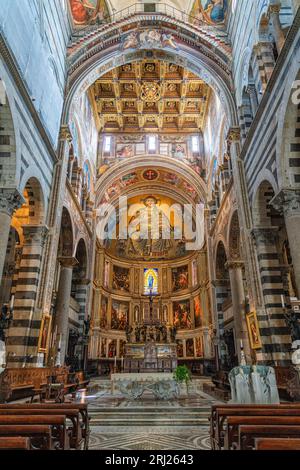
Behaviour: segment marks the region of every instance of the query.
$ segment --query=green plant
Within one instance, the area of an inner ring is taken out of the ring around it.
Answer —
[[[177,382],[180,383],[180,384],[185,382],[185,383],[188,388],[189,383],[192,379],[191,380],[191,375],[190,371],[186,365],[181,365],[183,366],[177,366],[177,367],[174,372],[174,377]]]

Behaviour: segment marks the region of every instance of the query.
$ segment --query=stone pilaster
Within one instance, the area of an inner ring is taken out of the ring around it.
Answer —
[[[227,262],[227,268],[229,272],[230,278],[232,301],[234,317],[235,332],[236,346],[236,350],[240,364],[241,358],[241,342],[242,340],[246,358],[248,365],[251,361],[251,358],[248,334],[245,313],[245,295],[243,279],[243,269],[244,263],[240,261],[235,260]]]
[[[56,345],[57,349],[60,345],[60,354],[61,364],[64,364],[67,349],[68,339],[69,312],[70,306],[71,289],[72,285],[73,269],[79,262],[73,257],[64,257],[59,259],[61,266],[59,285],[57,296],[55,318],[55,327],[57,327],[57,341],[60,342]]]
[[[289,359],[289,354],[291,341],[288,328],[287,328],[282,307],[281,296],[284,295],[284,289],[282,277],[282,272],[277,247],[278,230],[274,227],[263,227],[252,230],[252,234],[255,241],[258,260],[259,265],[265,312],[258,315],[260,331],[263,346],[262,351],[263,361],[271,361],[276,364],[285,364]]]
[[[2,277],[6,254],[9,235],[11,224],[11,219],[14,212],[23,205],[25,201],[22,195],[16,189],[8,188],[0,188],[0,215],[1,219],[0,230],[0,286]]]
[[[280,52],[283,47],[285,42],[285,38],[281,25],[280,21],[280,17],[281,3],[280,2],[278,3],[274,3],[269,5],[268,15],[272,23],[273,27],[274,37],[279,54]]]

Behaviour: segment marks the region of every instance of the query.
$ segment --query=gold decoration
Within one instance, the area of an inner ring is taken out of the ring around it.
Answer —
[[[161,87],[158,83],[152,82],[146,82],[142,84],[141,89],[141,99],[144,101],[152,102],[156,102],[160,100],[161,96]]]

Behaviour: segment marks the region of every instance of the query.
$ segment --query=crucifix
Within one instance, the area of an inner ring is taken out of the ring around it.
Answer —
[[[151,288],[150,290],[149,300],[150,304],[150,323],[152,326],[153,322],[153,291]]]

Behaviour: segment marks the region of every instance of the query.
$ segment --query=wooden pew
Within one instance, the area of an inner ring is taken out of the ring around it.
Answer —
[[[31,446],[30,441],[30,439],[25,437],[0,437],[0,450],[30,450]]]
[[[292,414],[296,416],[300,416],[300,404],[283,404],[281,405],[227,405],[214,407],[213,411],[213,415],[211,419],[211,444],[213,449],[219,450],[223,447],[227,418],[231,416],[289,416]]]
[[[224,442],[224,450],[240,450],[239,431],[239,427],[249,425],[265,427],[266,426],[286,426],[290,427],[295,426],[300,426],[300,417],[288,416],[232,416],[227,418],[227,424]],[[253,444],[254,447],[254,441]]]
[[[0,415],[0,426],[9,425],[47,425],[51,426],[53,436],[56,440],[56,444],[55,446],[56,450],[70,450],[70,432],[67,427],[67,421],[65,415],[53,415],[49,416],[45,415],[30,416],[24,415],[18,415],[8,416]]]
[[[265,438],[270,439],[277,438],[281,439],[288,438],[295,439],[293,438],[300,439],[300,426],[292,425],[294,426],[274,425],[251,425],[247,426],[242,424],[239,429],[239,450],[255,450],[255,440],[259,438]]]
[[[284,438],[259,438],[255,440],[255,449],[261,451],[300,451],[300,439]]]
[[[52,434],[52,430],[50,426],[44,425],[0,425],[0,437],[26,437],[30,439],[31,443],[31,450],[53,450],[56,448],[57,440]]]
[[[4,409],[10,409],[16,411],[20,409],[41,410],[41,414],[47,413],[47,410],[78,410],[81,418],[80,423],[82,437],[84,440],[84,449],[88,450],[89,437],[90,433],[90,428],[89,424],[90,418],[88,414],[88,405],[80,403],[75,403],[53,404],[43,403],[41,404],[5,404],[0,405],[0,411]]]
[[[64,416],[72,423],[68,428],[70,432],[70,448],[78,450],[81,446],[84,441],[82,434],[81,420],[80,419],[79,410],[73,409],[52,409],[47,410],[41,409],[37,409],[19,408],[18,410],[10,409],[8,405],[8,408],[4,409],[0,409],[0,416],[39,416],[43,415],[46,416],[55,416],[60,415]]]
[[[250,405],[228,404],[217,404],[213,405],[211,410],[210,425],[211,446],[213,450],[219,450],[223,447],[224,443],[225,427],[227,416],[256,415],[266,415],[264,416],[272,415],[274,410],[279,411],[283,411],[282,415],[287,415],[298,412],[295,410],[300,410],[300,403],[295,404],[285,403],[287,404],[269,405]]]

